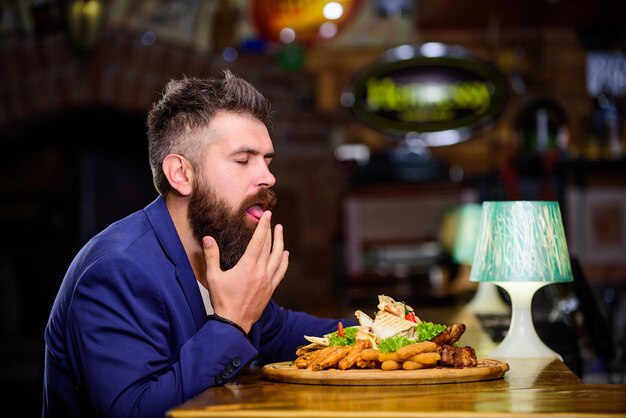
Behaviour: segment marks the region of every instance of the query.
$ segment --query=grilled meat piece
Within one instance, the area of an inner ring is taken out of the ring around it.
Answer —
[[[470,367],[476,367],[477,363],[477,357],[474,348],[470,346],[461,347],[457,347],[449,345],[443,345],[441,351],[441,358],[439,361],[439,365],[446,367],[453,367],[457,368]]]
[[[467,327],[462,323],[456,323],[449,326],[446,329],[430,340],[431,341],[439,345],[451,345],[458,341],[464,332]]]

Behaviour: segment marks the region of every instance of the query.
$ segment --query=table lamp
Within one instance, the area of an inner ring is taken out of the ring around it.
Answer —
[[[558,202],[542,201],[505,201],[500,202],[484,202],[474,259],[470,276],[471,281],[494,283],[507,291],[511,299],[512,315],[510,326],[505,338],[490,355],[494,357],[510,357],[539,358],[554,357],[562,359],[560,355],[549,348],[543,343],[537,334],[533,324],[531,306],[533,296],[537,290],[548,284],[573,281],[569,255]]]
[[[466,271],[469,273],[461,275],[455,280],[469,281],[469,274],[474,257],[481,218],[482,208],[480,204],[474,203],[462,204],[458,209],[456,235],[452,252],[452,258],[459,266],[461,273]],[[501,315],[510,313],[509,307],[502,299],[498,291],[496,286],[492,283],[481,281],[478,285],[473,296],[468,303],[464,306],[464,310],[472,314],[491,315]]]

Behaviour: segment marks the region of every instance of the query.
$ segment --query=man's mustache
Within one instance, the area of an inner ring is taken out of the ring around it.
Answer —
[[[242,211],[244,211],[250,207],[255,205],[259,205],[265,210],[272,210],[276,206],[277,202],[277,197],[275,192],[271,189],[260,189],[256,194],[245,199],[241,206]]]

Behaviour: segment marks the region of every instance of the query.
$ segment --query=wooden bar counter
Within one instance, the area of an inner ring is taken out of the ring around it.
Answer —
[[[502,378],[477,382],[409,385],[361,386],[314,385],[273,382],[265,377],[260,369],[252,370],[240,376],[223,387],[210,388],[198,396],[168,412],[169,418],[206,417],[308,417],[312,418],[383,417],[576,417],[626,417],[626,385],[594,384],[583,384],[573,372],[560,360],[538,359],[500,359],[509,363],[510,369]]]

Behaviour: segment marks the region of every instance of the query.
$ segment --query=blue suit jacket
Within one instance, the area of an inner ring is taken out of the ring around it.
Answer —
[[[71,264],[58,293],[45,332],[46,351],[45,358],[43,417],[105,416],[162,417],[166,410],[189,399],[207,388],[227,381],[253,360],[263,363],[292,359],[297,346],[306,343],[302,335],[321,335],[336,330],[337,320],[321,319],[304,313],[286,310],[271,301],[250,333],[250,341],[233,326],[208,319],[194,274],[162,197],[157,199],[143,210],[113,224],[88,242]]]

